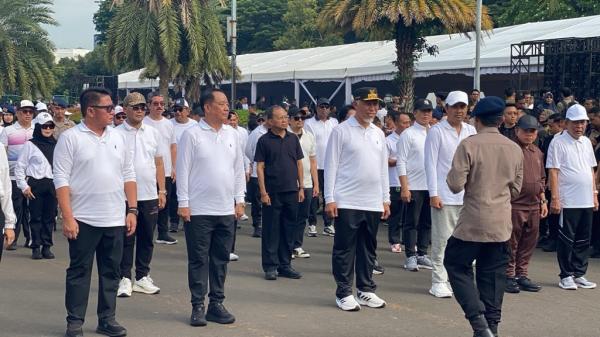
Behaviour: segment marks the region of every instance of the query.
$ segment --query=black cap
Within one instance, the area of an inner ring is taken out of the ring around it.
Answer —
[[[183,98],[177,98],[175,101],[173,106],[176,107],[189,107],[189,105],[187,101]]]
[[[364,87],[357,89],[354,94],[354,96],[355,100],[360,101],[381,101],[381,100],[378,95],[377,89],[373,87]]]
[[[292,106],[288,111],[288,115],[290,118],[297,117],[302,117],[301,110],[296,107]]]
[[[257,115],[257,120],[259,119],[266,120],[266,117],[264,113],[260,113],[258,114]]]
[[[419,99],[415,101],[414,106],[414,110],[433,110],[433,106],[431,101],[427,99]]]
[[[471,114],[472,117],[483,116],[501,116],[503,115],[506,104],[504,100],[498,97],[494,96],[488,96],[479,101]]]
[[[317,102],[317,105],[321,105],[325,104],[330,105],[330,100],[326,98],[322,97],[323,98],[319,98]]]
[[[539,123],[536,118],[530,115],[523,115],[517,122],[516,126],[521,129],[526,129],[524,130],[530,129],[534,129],[538,130],[541,127]]]

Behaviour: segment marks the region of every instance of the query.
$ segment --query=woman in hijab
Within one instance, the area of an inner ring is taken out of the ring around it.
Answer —
[[[9,107],[6,111],[3,111],[2,116],[2,124],[5,128],[6,127],[13,124],[14,122],[14,113],[15,115],[14,109],[13,109]]]
[[[53,136],[55,125],[51,115],[46,112],[42,112],[34,120],[34,127],[33,138],[26,142],[15,166],[15,174],[17,186],[29,201],[31,235],[32,239],[32,259],[53,259],[54,255],[49,248],[53,245],[52,235],[55,223],[57,204],[52,172],[53,154],[56,142]]]

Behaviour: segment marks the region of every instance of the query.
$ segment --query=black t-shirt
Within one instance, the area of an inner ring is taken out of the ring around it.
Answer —
[[[294,134],[287,131],[283,138],[275,134],[270,129],[266,134],[260,137],[257,143],[254,160],[256,162],[265,162],[265,167],[264,171],[265,177],[265,186],[268,193],[290,192],[298,190],[298,176],[297,161],[303,159],[303,154],[298,137]]]

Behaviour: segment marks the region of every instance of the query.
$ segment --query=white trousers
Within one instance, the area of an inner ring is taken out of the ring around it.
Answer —
[[[432,221],[431,234],[431,259],[433,264],[432,279],[432,283],[444,283],[448,282],[448,276],[443,263],[445,251],[448,239],[450,238],[457,224],[462,205],[444,205],[442,209],[431,208],[431,217]]]

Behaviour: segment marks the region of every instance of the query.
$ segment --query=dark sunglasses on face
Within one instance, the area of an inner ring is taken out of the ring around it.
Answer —
[[[51,130],[55,129],[55,125],[53,124],[43,124],[41,127],[41,129],[53,129]]]
[[[144,105],[135,105],[137,106],[132,106],[133,111],[144,111],[146,110],[146,106]]]
[[[33,115],[34,113],[34,111],[33,110],[25,109],[26,110],[22,110],[20,111],[24,114],[29,114]]]
[[[183,111],[183,108],[181,107],[175,107],[173,110],[178,113]]]
[[[300,116],[295,116],[293,117],[292,117],[294,121],[300,121],[305,119],[304,117]]]
[[[104,110],[108,113],[112,112],[114,109],[115,108],[114,105],[107,105],[103,106],[95,105],[90,107]]]
[[[331,106],[324,104],[322,105],[317,106],[322,109],[327,109]]]
[[[121,114],[114,117],[117,119],[120,120],[125,120],[126,118],[126,116]]]

